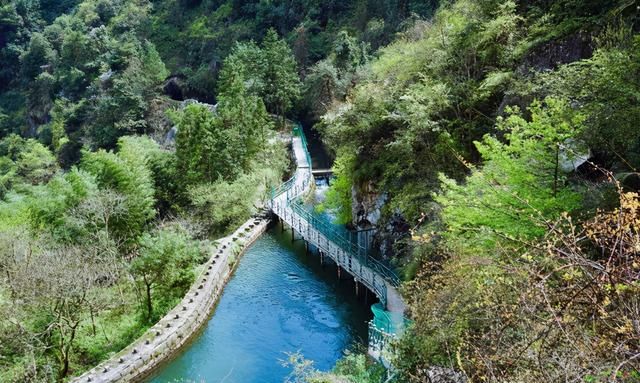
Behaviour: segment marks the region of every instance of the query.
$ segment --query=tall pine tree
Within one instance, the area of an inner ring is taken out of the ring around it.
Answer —
[[[300,91],[301,85],[297,70],[297,65],[292,52],[285,41],[279,38],[275,30],[270,29],[267,33],[262,43],[262,52],[264,59],[262,96],[268,110],[277,114],[281,117],[282,124],[284,124],[285,115],[293,106],[295,101],[300,97]]]

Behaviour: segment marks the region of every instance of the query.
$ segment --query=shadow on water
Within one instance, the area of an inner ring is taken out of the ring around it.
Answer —
[[[282,233],[280,226],[275,226],[252,246],[243,257],[234,276],[228,284],[211,319],[197,339],[182,353],[148,381],[156,383],[180,380],[214,383],[281,383],[291,370],[282,366],[281,361],[287,358],[287,353],[299,351],[320,370],[329,370],[342,355],[344,350],[366,342],[367,322],[372,317],[369,305],[364,302],[363,295],[356,297],[354,283],[349,277],[338,281],[335,265],[326,264],[322,267],[316,253],[306,254],[303,240],[296,240],[292,245],[290,229]]]
[[[321,138],[320,133],[307,124],[302,123],[303,130],[307,139],[309,152],[312,160],[312,168],[317,169],[328,169],[332,167],[333,163],[333,159]]]

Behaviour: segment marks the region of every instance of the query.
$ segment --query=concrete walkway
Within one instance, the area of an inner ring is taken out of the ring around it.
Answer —
[[[297,167],[295,175],[295,181],[288,192],[280,194],[274,198],[272,209],[277,215],[291,226],[299,228],[298,233],[309,242],[317,246],[322,246],[323,241],[328,241],[320,234],[314,233],[311,225],[300,221],[304,218],[292,215],[296,214],[290,209],[286,209],[288,203],[287,199],[292,200],[303,195],[310,190],[314,180],[302,141],[300,137],[294,136],[292,140],[292,146]],[[355,278],[365,282],[370,275],[374,276],[373,280],[384,281],[386,288],[386,309],[393,314],[394,321],[403,321],[406,305],[396,287],[387,281],[375,271],[365,266],[355,265],[351,264],[355,261],[351,260],[350,267],[345,267]],[[340,253],[340,249],[337,245],[328,243],[325,248],[334,250],[326,254],[333,257],[337,264],[342,265],[345,261]],[[335,258],[331,255],[334,253]]]
[[[406,304],[403,299],[397,288],[391,284],[387,281],[384,282],[387,284],[387,311],[394,313],[402,314],[402,318],[404,318],[404,314],[407,308]]]
[[[265,219],[251,219],[246,222],[231,235],[219,240],[217,246],[213,248],[210,259],[204,264],[203,269],[191,288],[180,303],[142,336],[117,354],[82,375],[71,380],[74,383],[98,382],[103,383],[128,382],[137,382],[152,374],[154,370],[180,351],[208,320],[226,283],[231,276],[243,252],[267,229],[269,221]]]
[[[99,382],[104,383],[127,382],[137,382],[149,376],[156,369],[180,351],[207,321],[226,283],[231,276],[240,256],[268,227],[268,220],[250,219],[231,235],[220,240],[191,288],[180,303],[140,338],[112,357],[78,377],[71,379],[73,383]],[[302,140],[296,136],[292,141],[297,166],[295,181],[288,193],[280,194],[273,202],[283,207],[287,206],[287,198],[294,199],[309,191],[314,180]],[[376,275],[374,279],[384,282],[386,289],[387,310],[395,314],[394,319],[402,320],[406,306],[397,289],[380,275]],[[363,266],[368,273],[377,274],[372,270]]]

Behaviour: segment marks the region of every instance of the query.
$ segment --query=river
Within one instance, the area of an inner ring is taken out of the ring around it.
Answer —
[[[227,285],[212,317],[200,335],[177,357],[148,381],[154,383],[180,381],[216,383],[281,383],[292,370],[281,365],[281,361],[287,358],[287,353],[300,352],[320,370],[329,370],[345,351],[356,344],[366,344],[367,322],[371,317],[369,306],[355,296],[353,282],[349,280],[338,281],[335,266],[329,265],[321,266],[316,254],[305,254],[303,241],[298,240],[292,245],[290,231],[283,233],[278,225],[266,233],[252,245],[241,259],[236,272]]]

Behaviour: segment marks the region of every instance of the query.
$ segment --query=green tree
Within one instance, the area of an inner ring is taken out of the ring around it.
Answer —
[[[65,114],[66,104],[61,101],[56,102],[56,103],[51,111],[51,120],[50,124],[51,138],[51,145],[55,153],[59,153],[60,149],[69,141],[69,139],[66,133],[65,126],[66,121]]]
[[[264,84],[264,77],[263,72],[266,66],[265,59],[262,49],[253,41],[247,42],[237,42],[234,46],[231,52],[224,61],[223,67],[220,75],[221,89],[224,89],[225,77],[232,73],[241,76],[249,92],[255,95],[262,96]],[[232,65],[233,71],[225,68]]]
[[[52,237],[58,241],[72,243],[77,233],[67,220],[67,212],[78,205],[86,198],[96,192],[97,188],[95,177],[88,173],[77,169],[72,169],[71,171],[53,178],[46,186],[34,189],[28,200],[28,209],[29,223],[36,233],[40,231],[50,233]]]
[[[126,198],[125,202],[127,214],[114,219],[110,227],[114,238],[124,242],[125,246],[131,246],[143,231],[147,223],[156,216],[154,193],[155,195],[153,178],[144,158],[140,159],[139,143],[131,139],[124,139],[119,142],[119,154],[102,150],[95,152],[85,152],[82,159],[81,168],[95,176],[99,188],[110,188],[121,194]]]
[[[307,76],[304,82],[304,98],[306,102],[317,120],[328,111],[329,111],[333,104],[342,98],[344,92],[343,85],[340,80],[336,67],[328,60],[322,60],[311,67]]]
[[[120,136],[128,134],[141,134],[147,130],[146,114],[149,102],[154,96],[157,88],[167,75],[166,69],[153,45],[149,43],[143,43],[138,46],[134,46],[130,55],[127,59],[127,67],[120,73],[110,74],[114,77],[105,83],[107,87],[94,103],[92,113],[92,121],[90,125],[90,133],[95,142],[94,146],[110,148],[114,146]]]
[[[27,148],[20,153],[16,161],[16,167],[17,175],[22,177],[28,183],[33,185],[46,183],[54,176],[59,169],[57,165],[55,157],[51,151],[38,142],[32,140],[28,140]]]
[[[612,42],[602,41],[603,46],[598,49],[591,58],[562,66],[555,72],[539,74],[536,91],[548,91],[555,96],[566,98],[579,105],[586,118],[580,137],[592,148],[596,148],[606,153],[612,158],[621,159],[621,167],[632,168],[640,165],[640,158],[637,153],[640,132],[635,122],[640,118],[640,104],[638,100],[640,93],[640,40],[629,36],[629,31],[624,27],[607,33],[616,35],[609,38]],[[601,38],[606,40],[606,35]]]
[[[69,69],[74,68],[84,72],[85,69],[91,69],[88,66],[91,62],[99,53],[96,46],[92,46],[88,36],[82,31],[78,30],[66,29],[60,52],[60,65],[65,68]],[[85,78],[85,83],[88,81]]]
[[[145,233],[140,240],[139,254],[132,262],[130,266],[131,271],[142,289],[141,298],[144,309],[144,316],[148,322],[152,323],[156,320],[180,298],[185,294],[194,278],[193,265],[200,259],[200,251],[196,243],[189,238],[187,234],[178,229],[161,229],[152,234]]]
[[[118,156],[128,159],[126,161],[141,163],[150,171],[154,186],[156,205],[162,216],[171,211],[176,211],[187,204],[186,195],[186,188],[181,183],[181,178],[177,172],[176,163],[176,154],[172,151],[161,148],[155,141],[145,136],[125,136],[119,139],[118,149],[119,147]]]
[[[328,372],[321,372],[315,369],[312,361],[307,360],[299,353],[289,354],[288,359],[282,364],[286,367],[290,367],[292,371],[285,382],[290,383],[332,383],[336,382],[353,383],[378,383],[385,380],[385,370],[382,364],[369,360],[366,355],[348,353],[341,359],[336,364],[332,371]]]
[[[217,164],[218,168],[223,165],[210,162],[211,151],[215,149],[211,146],[214,135],[215,125],[216,124],[213,113],[204,105],[196,104],[190,104],[183,111],[179,112],[173,117],[176,122],[178,129],[176,136],[176,146],[177,168],[185,185],[193,184],[199,181],[216,179],[218,175],[214,168]]]
[[[367,51],[366,46],[362,45],[365,43],[360,43],[346,31],[340,31],[335,38],[333,50],[334,60],[336,67],[343,72],[350,72],[367,62]]]
[[[248,92],[261,98],[265,105],[267,110],[280,116],[284,120],[286,114],[300,97],[301,83],[298,75],[296,62],[291,50],[285,41],[279,38],[276,31],[270,28],[259,47],[253,42],[236,44],[231,53],[225,60],[221,74],[220,83],[221,92],[230,90],[230,83],[236,75],[243,81]]]
[[[353,183],[352,174],[355,158],[351,156],[341,156],[336,159],[333,168],[335,178],[326,194],[326,198],[321,208],[325,208],[333,209],[337,212],[336,221],[340,224],[346,224],[352,222],[352,193]]]
[[[262,42],[262,48],[263,56],[262,65],[264,65],[263,72],[263,78],[262,97],[268,110],[278,114],[282,119],[282,124],[284,124],[285,115],[292,107],[299,97],[301,85],[297,70],[297,65],[292,53],[286,42],[279,38],[276,30],[270,29]]]
[[[171,151],[159,149],[153,151],[149,159],[149,169],[151,170],[154,182],[156,204],[160,217],[163,217],[170,213],[180,212],[182,208],[188,204],[186,186],[181,182],[182,178],[177,169],[177,158],[175,153]]]
[[[225,126],[220,118],[212,113],[205,105],[195,103],[188,106],[176,115],[178,130],[176,137],[176,151],[178,171],[182,176],[186,186],[200,182],[212,182],[221,179],[232,180],[238,175],[245,160],[243,157],[245,152],[239,130],[232,127]]]
[[[0,157],[0,200],[4,199],[9,192],[13,189],[13,185],[16,175],[15,163],[6,157]]]
[[[243,168],[247,170],[250,162],[262,147],[266,138],[266,133],[271,129],[273,124],[267,113],[263,100],[247,91],[247,83],[243,75],[242,65],[234,60],[226,60],[220,75],[219,86],[220,91],[218,97],[219,102],[217,110],[223,128],[236,132],[241,141],[242,145],[234,149],[241,152]]]
[[[21,62],[22,74],[26,80],[32,80],[45,70],[45,67],[54,64],[55,57],[55,53],[45,36],[40,33],[34,33],[29,44],[28,48],[21,57]]]
[[[189,194],[194,216],[205,228],[209,234],[216,235],[227,234],[247,219],[256,209],[254,204],[258,198],[257,192],[262,180],[254,176],[244,175],[234,182],[221,181],[210,184],[201,184],[190,189]]]
[[[550,221],[559,217],[562,212],[571,211],[579,206],[580,196],[566,184],[566,174],[560,166],[562,148],[571,155],[570,140],[579,133],[584,116],[572,110],[565,100],[546,99],[544,103],[536,102],[530,107],[531,121],[525,120],[518,112],[499,122],[498,126],[505,134],[506,143],[488,134],[482,142],[476,143],[484,161],[483,167],[474,168],[464,184],[460,185],[452,180],[442,177],[443,192],[436,196],[436,201],[442,205],[442,215],[447,228],[447,235],[453,242],[467,237],[462,246],[490,251],[499,242],[529,240],[544,234]]]
[[[482,58],[485,62],[497,65],[508,65],[513,58],[515,46],[518,41],[520,31],[519,24],[523,22],[524,18],[516,13],[517,5],[515,1],[505,1],[500,4],[491,6],[490,12],[493,13],[492,18],[484,24],[483,30],[479,33],[478,40],[480,50]]]
[[[12,168],[17,178],[13,179],[14,183],[23,183],[32,185],[43,184],[47,183],[56,173],[59,169],[53,155],[50,150],[34,139],[24,139],[17,135],[13,134],[0,141],[0,156],[5,156],[7,161],[13,164]]]

